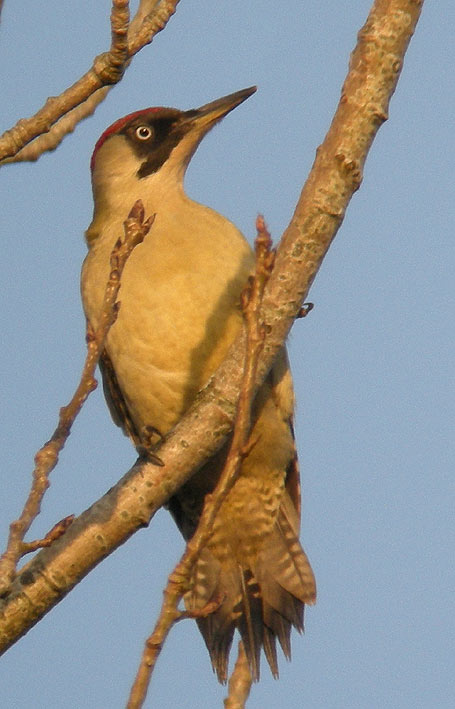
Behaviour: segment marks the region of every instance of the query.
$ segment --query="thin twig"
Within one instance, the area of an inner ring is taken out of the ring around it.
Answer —
[[[96,107],[105,97],[110,87],[120,81],[133,56],[145,46],[151,43],[155,35],[163,29],[175,11],[179,0],[163,0],[159,3],[154,0],[142,0],[134,18],[129,27],[129,0],[112,0],[111,25],[111,46],[109,51],[96,57],[91,68],[76,82],[58,96],[49,98],[41,109],[32,117],[19,120],[16,125],[0,137],[0,157],[1,165],[12,162],[36,160],[43,152],[55,149],[66,135],[73,130],[79,121],[92,114]]]
[[[89,322],[87,326],[87,354],[79,384],[69,403],[60,409],[58,424],[51,438],[36,454],[32,486],[20,517],[11,523],[7,548],[0,559],[0,595],[5,592],[15,576],[17,563],[23,555],[31,550],[31,543],[27,544],[23,541],[26,533],[39,513],[42,499],[49,485],[49,475],[57,464],[59,456],[70,434],[73,423],[90,393],[97,387],[94,373],[109,330],[115,320],[117,311],[116,301],[121,282],[121,275],[126,262],[133,249],[142,241],[153,223],[153,217],[144,222],[144,211],[142,203],[137,201],[124,224],[124,237],[118,240],[111,254],[109,279],[106,285],[102,309],[97,329],[93,331]],[[50,542],[58,537],[50,531]],[[50,546],[46,543],[40,546]]]
[[[23,542],[22,546],[23,548],[22,555],[35,551],[39,549],[48,547],[66,532],[66,531],[75,518],[74,514],[67,516],[55,524],[45,536],[44,538],[38,539],[31,542]]]
[[[36,161],[43,153],[55,150],[60,144],[66,135],[73,132],[78,123],[93,114],[97,107],[106,97],[112,86],[106,86],[99,89],[80,104],[66,113],[54,123],[48,132],[38,136],[12,157],[4,160],[2,164],[14,162],[29,162]],[[141,0],[138,9],[127,30],[126,36],[129,42],[135,37],[145,17],[151,13],[160,0]],[[119,19],[111,13],[111,33],[113,37],[118,31]],[[129,58],[125,63],[125,70],[129,65],[131,60]]]
[[[232,440],[224,468],[214,492],[206,497],[203,511],[196,532],[188,542],[183,556],[169,577],[160,614],[152,634],[146,641],[135,681],[132,687],[127,709],[138,709],[143,706],[153,670],[166,638],[173,624],[183,617],[199,617],[215,611],[222,599],[217,600],[196,613],[182,612],[178,607],[180,601],[189,587],[193,568],[202,551],[213,533],[213,525],[220,508],[237,479],[242,461],[252,448],[248,441],[251,427],[251,406],[254,397],[257,365],[259,356],[263,346],[265,331],[260,316],[260,311],[264,289],[273,269],[274,257],[270,235],[267,230],[263,218],[259,216],[256,223],[257,237],[255,242],[256,260],[255,275],[251,277],[248,285],[242,293],[242,308],[246,326],[247,346],[245,356],[244,370]]]
[[[171,16],[176,12],[176,6],[180,0],[163,0],[159,3],[154,2],[151,11],[146,14],[141,24],[131,38],[129,45],[129,52],[130,56],[134,56],[141,49],[152,41],[155,35],[164,29]]]
[[[117,70],[120,77],[123,75],[124,69],[129,56],[128,49],[128,30],[130,21],[129,4],[129,0],[113,0],[110,20],[111,24],[111,46],[109,51],[110,57],[110,63],[115,77],[115,70]]]
[[[38,160],[43,153],[53,151],[58,147],[65,137],[74,131],[76,127],[80,122],[94,113],[97,107],[106,97],[112,86],[107,86],[98,90],[87,98],[84,102],[69,111],[54,123],[48,132],[43,133],[34,139],[23,148],[14,156],[1,161],[0,166],[8,163],[27,162],[34,162]]]
[[[138,8],[134,17],[131,21],[129,31],[129,36],[130,42],[135,37],[142,26],[145,19],[151,17],[163,0],[140,0]]]
[[[252,684],[252,678],[243,643],[240,639],[238,649],[238,657],[233,671],[228,683],[228,695],[224,701],[224,705],[225,709],[244,709],[247,700],[249,696]]]

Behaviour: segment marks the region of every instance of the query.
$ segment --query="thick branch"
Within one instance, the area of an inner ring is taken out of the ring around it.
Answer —
[[[257,387],[262,382],[285,338],[343,218],[349,200],[360,184],[363,165],[377,130],[386,117],[390,98],[396,87],[405,53],[421,11],[421,0],[376,0],[351,58],[350,70],[344,85],[340,102],[327,136],[318,150],[313,167],[301,195],[291,222],[284,235],[278,251],[275,267],[264,297],[263,315],[268,331],[258,370]],[[232,425],[241,378],[245,338],[241,336],[218,371],[192,408],[160,448],[159,454],[165,465],[159,468],[149,463],[138,462],[115,487],[76,520],[65,534],[48,549],[44,549],[24,568],[3,605],[3,618],[0,628],[0,647],[5,649],[34,624],[101,560],[142,526],[148,524],[155,511],[181,486],[190,475],[222,445]]]

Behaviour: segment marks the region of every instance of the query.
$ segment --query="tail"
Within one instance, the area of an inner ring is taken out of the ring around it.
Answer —
[[[309,562],[295,534],[295,511],[289,498],[285,495],[279,511],[274,529],[251,568],[245,568],[233,560],[217,560],[206,547],[196,566],[191,590],[185,598],[186,607],[190,610],[203,608],[206,604],[218,598],[223,600],[217,609],[208,616],[197,620],[198,626],[209,651],[213,668],[220,682],[225,683],[227,679],[229,654],[235,630],[238,630],[242,639],[253,679],[259,681],[260,669],[260,656],[262,647],[274,678],[278,677],[276,638],[280,644],[286,658],[290,659],[291,653],[290,635],[292,626],[302,633],[304,604],[314,604],[316,597],[315,579]]]

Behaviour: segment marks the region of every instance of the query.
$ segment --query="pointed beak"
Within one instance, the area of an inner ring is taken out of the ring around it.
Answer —
[[[179,179],[183,179],[187,167],[199,144],[212,127],[232,110],[248,98],[256,91],[257,87],[253,86],[228,95],[195,109],[182,112],[176,118],[173,130],[175,134],[175,145],[167,161],[168,169],[177,173]]]
[[[204,105],[197,109],[186,111],[184,115],[184,122],[188,124],[188,129],[196,128],[202,137],[209,129],[236,107],[242,103],[256,91],[256,86],[247,88],[223,97]]]

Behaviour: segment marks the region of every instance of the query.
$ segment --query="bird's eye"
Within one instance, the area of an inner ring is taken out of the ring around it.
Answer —
[[[152,135],[152,130],[149,126],[145,125],[141,125],[136,129],[135,133],[137,138],[140,140],[144,141],[149,139]]]

